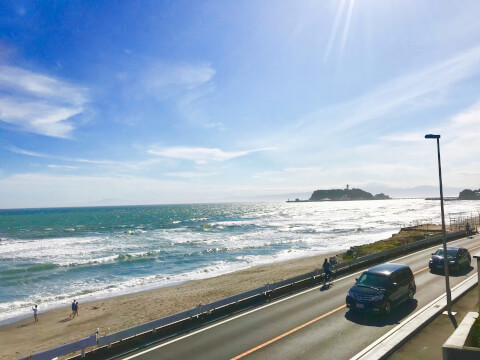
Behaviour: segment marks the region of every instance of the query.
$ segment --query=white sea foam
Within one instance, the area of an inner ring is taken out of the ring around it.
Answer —
[[[99,223],[90,233],[84,224],[66,225],[60,238],[52,238],[53,227],[48,226],[42,227],[48,234],[46,238],[24,239],[8,235],[8,239],[0,241],[0,258],[6,281],[14,281],[19,275],[25,282],[4,290],[0,289],[0,319],[30,312],[32,303],[38,303],[42,309],[68,304],[73,297],[85,300],[94,297],[108,297],[155,287],[165,286],[189,280],[201,279],[264,264],[320,254],[345,250],[352,246],[368,243],[387,238],[404,226],[415,221],[440,223],[440,211],[438,201],[405,200],[358,202],[227,204],[222,210],[228,215],[188,216],[184,219],[172,217],[164,227],[156,227],[140,218],[138,225],[125,219],[112,229]],[[445,207],[447,218],[449,213],[478,214],[480,206],[477,202],[446,202]],[[19,234],[31,234],[28,228],[19,229]],[[63,272],[61,278],[55,275],[59,269]],[[230,216],[225,208],[234,210]],[[210,205],[219,208],[223,205]]]

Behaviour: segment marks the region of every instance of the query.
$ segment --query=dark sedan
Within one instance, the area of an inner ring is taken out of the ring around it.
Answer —
[[[466,270],[470,268],[471,261],[471,257],[469,252],[466,248],[452,247],[447,247],[447,257],[449,270],[453,272],[458,272],[463,269]],[[429,267],[432,272],[444,272],[444,252],[443,248],[439,248],[432,256],[429,262]]]

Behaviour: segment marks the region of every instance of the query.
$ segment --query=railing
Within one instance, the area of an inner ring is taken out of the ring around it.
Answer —
[[[99,347],[111,346],[113,344],[150,332],[155,332],[162,328],[194,318],[198,318],[205,314],[209,314],[219,309],[243,302],[255,297],[261,296],[265,296],[269,297],[272,293],[277,292],[282,296],[285,292],[280,289],[303,282],[310,282],[305,286],[310,286],[314,283],[323,280],[324,273],[322,269],[317,269],[312,272],[270,284],[204,305],[200,305],[196,308],[172,315],[133,327],[114,333],[99,337],[95,334],[90,337],[58,347],[22,360],[37,360],[50,359],[56,356],[64,355],[74,351],[84,349],[88,339],[90,339],[95,335],[96,342],[87,346],[97,345]],[[443,236],[435,236],[394,248],[333,265],[332,268],[339,274],[345,274],[364,267],[399,256],[403,254],[441,242]],[[447,239],[453,239],[465,235],[465,230],[447,234]],[[48,354],[52,357],[44,357],[44,354]],[[49,354],[55,354],[53,357]]]
[[[97,345],[97,334],[95,333],[86,338],[62,345],[58,347],[39,353],[20,359],[21,360],[50,360],[63,355],[71,353],[77,351],[81,351],[83,356],[84,356],[86,348]]]

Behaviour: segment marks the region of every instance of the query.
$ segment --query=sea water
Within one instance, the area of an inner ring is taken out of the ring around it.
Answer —
[[[439,202],[419,199],[377,201],[234,203],[147,206],[68,208],[0,210],[0,321],[31,312],[31,305],[38,304],[41,310],[67,305],[74,299],[83,300],[106,297],[175,284],[190,280],[211,277],[259,265],[336,251],[340,252],[351,247],[387,238],[404,226],[417,222],[441,223]],[[451,201],[444,203],[447,223],[450,216],[477,214],[480,210],[480,201]]]

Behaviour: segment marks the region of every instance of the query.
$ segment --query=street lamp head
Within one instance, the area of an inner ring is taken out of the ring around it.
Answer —
[[[424,138],[429,139],[439,139],[440,137],[440,135],[428,134],[424,136],[426,137]]]

